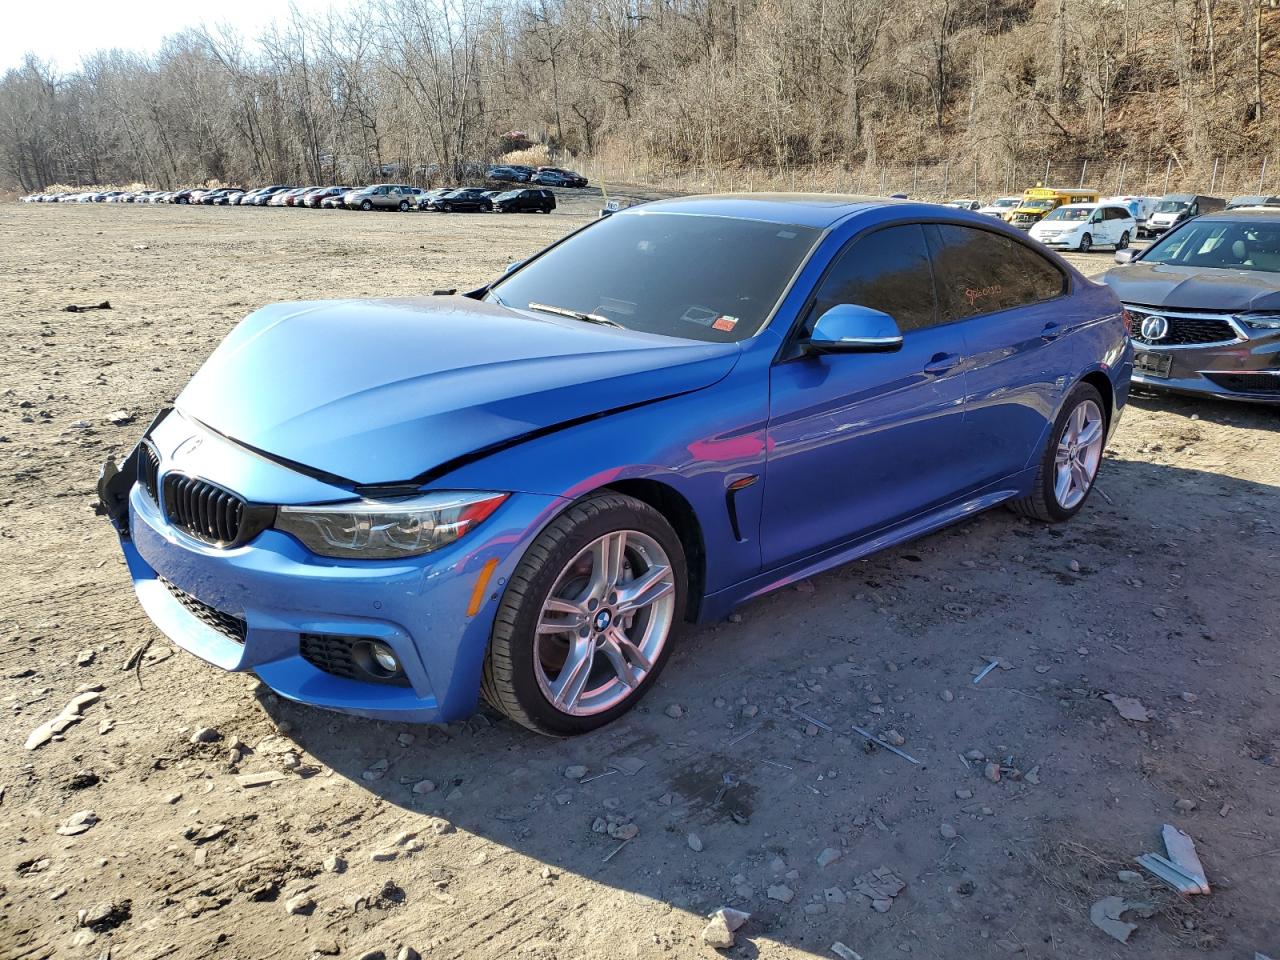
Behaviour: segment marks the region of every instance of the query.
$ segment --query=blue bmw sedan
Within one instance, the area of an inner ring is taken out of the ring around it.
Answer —
[[[1001,504],[1044,522],[1066,521],[1084,506],[1126,400],[1133,359],[1117,297],[1021,233],[982,215],[921,203],[868,198],[755,194],[665,200],[621,211],[570,234],[485,287],[459,296],[275,304],[253,313],[229,335],[122,464],[108,463],[98,486],[103,509],[117,528],[139,602],[161,630],[188,651],[226,670],[251,670],[283,697],[333,710],[389,720],[440,721],[466,717],[482,697],[515,721],[552,736],[582,733],[632,708],[657,678],[684,623],[714,621],[751,598]]]

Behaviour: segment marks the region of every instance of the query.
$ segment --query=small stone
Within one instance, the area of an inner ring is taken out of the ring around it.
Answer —
[[[311,943],[311,949],[314,953],[326,956],[335,956],[339,954],[341,949],[338,943],[335,939],[329,938],[330,939],[316,940]]]
[[[1197,805],[1196,801],[1188,798],[1182,798],[1175,801],[1174,808],[1180,812],[1188,813],[1196,809]]]
[[[100,721],[98,728],[99,735],[105,735],[109,733],[114,729],[115,721],[111,719],[104,719]]]
[[[743,717],[748,719],[753,718],[759,713],[759,707],[754,704],[748,704],[742,707],[741,714]]]
[[[446,820],[438,820],[432,825],[433,832],[437,835],[446,835],[454,832],[455,828],[453,824]]]
[[[403,747],[409,747],[414,743],[416,738],[413,734],[406,732],[402,732],[397,735],[397,743]]]
[[[722,697],[715,697],[713,700],[713,706],[717,708],[723,708],[727,705],[727,701]]]
[[[687,836],[687,843],[690,849],[695,852],[701,852],[704,848],[703,842],[697,833],[689,833]]]
[[[295,915],[311,912],[315,907],[315,901],[310,895],[303,893],[289,899],[285,901],[284,908],[286,913],[290,915]]]
[[[591,828],[594,833],[606,833],[608,829],[608,823],[603,817],[596,817],[593,822]]]
[[[202,744],[211,743],[221,739],[221,735],[216,729],[205,727],[197,729],[189,738],[189,742],[193,744]]]
[[[999,763],[989,762],[985,765],[984,775],[986,779],[994,783],[1000,782],[1001,776],[1001,771]]]
[[[635,838],[640,833],[638,825],[631,823],[627,823],[618,825],[609,830],[610,835],[616,839],[621,840],[629,840]]]
[[[169,795],[165,798],[165,803],[172,805],[178,803],[183,797],[183,792],[176,792]]]
[[[883,734],[885,740],[892,745],[897,746],[902,746],[905,742],[905,737],[895,729],[890,729]]]
[[[680,704],[672,703],[667,706],[664,710],[665,715],[672,719],[680,719],[684,714],[684,709]]]
[[[1180,695],[1180,697],[1184,702],[1191,703],[1197,702],[1199,698],[1195,693],[1188,691],[1183,691]]]
[[[872,899],[872,906],[877,912],[886,913],[892,908],[892,900],[888,899]]]
[[[582,779],[587,775],[588,769],[585,765],[573,765],[565,768],[564,773],[564,778],[577,781]]]
[[[420,960],[420,955],[418,951],[411,947],[407,946],[402,946],[396,954],[396,960]]]
[[[242,788],[249,789],[269,785],[280,780],[287,779],[288,775],[280,771],[272,770],[241,774],[236,777],[237,782]]]
[[[373,782],[381,779],[386,773],[390,764],[389,759],[383,758],[374,763],[361,774],[361,778],[368,782]]]
[[[834,941],[830,948],[833,953],[842,960],[863,960],[862,956],[840,941]]]
[[[952,702],[954,699],[954,695],[952,691],[948,689],[944,689],[940,694],[940,698],[945,702]]]
[[[95,659],[95,655],[94,651],[90,649],[86,649],[77,655],[77,665],[82,667],[91,665]]]
[[[943,823],[939,829],[940,834],[943,839],[949,840],[956,839],[958,835],[956,828],[952,825],[948,823]]]
[[[417,837],[417,831],[402,831],[392,840],[393,846],[400,847],[404,846]]]
[[[966,788],[960,788],[955,791],[955,795],[958,799],[967,800],[973,797],[972,791]]]
[[[426,779],[415,783],[412,789],[412,793],[416,795],[423,795],[431,793],[437,789],[436,785],[433,781]]]
[[[840,859],[842,855],[842,850],[835,848],[826,848],[817,856],[816,861],[819,866],[824,868],[834,863]]]
[[[784,903],[789,903],[793,900],[795,895],[793,890],[785,884],[779,884],[768,887],[767,894],[768,898],[774,900]]]
[[[1073,559],[1068,564],[1068,568],[1071,572],[1075,573],[1079,573],[1081,570],[1081,566],[1078,561]]]
[[[847,896],[841,888],[837,887],[826,888],[823,892],[823,896],[826,902],[830,904],[845,904],[847,901]]]
[[[341,855],[331,855],[322,862],[322,866],[325,871],[330,873],[341,874],[347,869],[347,862]]]
[[[808,580],[801,580],[794,585],[794,589],[801,594],[814,594],[816,588],[812,582]]]
[[[731,623],[738,624],[743,622],[743,618],[741,614],[735,612],[728,615],[728,621]]]
[[[370,861],[375,862],[389,862],[395,860],[398,855],[398,851],[391,849],[372,851],[369,856]]]
[[[985,761],[985,755],[982,751],[975,749],[965,751],[964,756],[967,760],[974,761]]]
[[[1121,870],[1117,872],[1117,878],[1120,882],[1128,884],[1135,884],[1142,881],[1142,875],[1136,871],[1126,870]]]
[[[61,824],[56,831],[61,836],[75,836],[85,832],[98,823],[99,819],[93,810],[83,810],[74,814]]]
[[[1033,785],[1040,785],[1040,775],[1039,777],[1040,766],[1037,765],[1033,767],[1025,774],[1024,779],[1029,783]]]

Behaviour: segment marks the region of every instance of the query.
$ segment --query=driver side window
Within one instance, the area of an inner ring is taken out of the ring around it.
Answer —
[[[904,334],[939,324],[938,306],[929,254],[922,227],[918,224],[903,224],[882,229],[859,238],[839,253],[818,287],[813,305],[804,322],[804,333],[809,333],[820,316],[832,307],[841,304],[855,304],[884,312],[892,316]]]

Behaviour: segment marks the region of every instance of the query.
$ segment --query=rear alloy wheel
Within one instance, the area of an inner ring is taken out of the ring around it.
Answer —
[[[441,210],[444,212],[452,212],[453,208],[451,204],[447,203],[441,204]]]
[[[1130,244],[1130,235],[1128,231],[1124,231],[1118,241],[1116,249],[1121,250],[1128,248]]]
[[[1092,245],[1092,238],[1090,234],[1086,232],[1080,241],[1079,252],[1084,253],[1090,252]]]
[[[361,202],[360,207],[363,211],[370,211],[372,208],[372,204],[370,200],[365,200]]]
[[[1104,402],[1096,387],[1082,382],[1073,389],[1055,422],[1050,441],[1042,457],[1030,496],[1010,503],[1015,512],[1047,522],[1061,522],[1071,518],[1081,509],[1093,487],[1101,464],[1107,429]]]
[[[485,700],[517,722],[545,735],[564,736],[586,732],[606,724],[634,706],[656,678],[669,656],[672,635],[684,613],[686,586],[685,557],[678,537],[662,515],[642,502],[621,494],[605,493],[577,502],[552,522],[531,545],[508,584],[495,619],[482,687]]]

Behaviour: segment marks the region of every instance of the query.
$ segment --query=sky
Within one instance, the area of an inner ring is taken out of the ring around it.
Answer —
[[[274,20],[283,20],[289,16],[290,0],[218,0],[208,5],[160,0],[119,0],[110,3],[99,0],[48,0],[42,3],[31,0],[16,0],[4,13],[4,27],[0,32],[0,74],[20,64],[28,51],[45,61],[52,61],[62,73],[76,69],[82,57],[99,49],[117,48],[148,53],[157,52],[164,38],[191,26],[229,24],[247,38]],[[341,0],[292,0],[304,15],[323,12],[331,6],[346,6]]]

